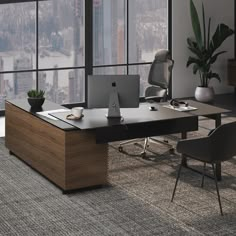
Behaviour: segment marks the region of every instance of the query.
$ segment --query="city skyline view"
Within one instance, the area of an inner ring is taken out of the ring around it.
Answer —
[[[0,4],[0,50],[0,71],[5,73],[0,73],[0,110],[4,109],[4,99],[19,98],[27,97],[27,89],[36,88],[36,78],[38,78],[38,88],[46,91],[46,98],[59,104],[84,102],[85,98],[85,33],[86,29],[85,22],[85,7],[84,0],[49,0],[38,3],[38,47],[36,51],[36,2],[25,2],[14,4]],[[167,0],[129,0],[129,10],[127,15],[127,0],[93,0],[93,74],[126,74],[128,69],[128,74],[141,74],[141,91],[140,96],[144,95],[150,65],[141,64],[153,61],[157,49],[168,48],[168,9]],[[22,70],[30,72],[13,73]],[[128,15],[130,25],[126,25]],[[64,70],[59,68],[71,68]],[[139,65],[131,65],[136,63]]]

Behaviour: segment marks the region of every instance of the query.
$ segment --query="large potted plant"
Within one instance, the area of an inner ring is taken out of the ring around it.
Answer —
[[[187,63],[187,67],[193,64],[193,74],[199,74],[200,82],[199,86],[195,89],[195,97],[198,101],[205,102],[211,102],[214,98],[214,91],[212,87],[209,87],[209,83],[212,78],[216,79],[221,82],[220,75],[212,71],[212,66],[217,60],[218,56],[226,52],[226,51],[216,51],[226,39],[230,36],[235,32],[226,25],[222,23],[217,25],[215,33],[211,36],[211,18],[208,19],[207,31],[206,29],[205,16],[204,6],[202,2],[202,27],[201,27],[199,18],[198,13],[194,4],[192,0],[190,0],[190,10],[192,27],[194,35],[194,38],[187,38],[188,48],[194,56],[189,56]]]

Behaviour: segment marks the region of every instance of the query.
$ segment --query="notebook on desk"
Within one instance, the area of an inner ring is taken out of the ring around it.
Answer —
[[[184,112],[182,111],[191,111],[199,109],[198,108],[190,106],[184,106],[176,107],[169,104],[170,105],[164,105],[162,106],[173,110]]]
[[[39,112],[36,112],[36,114],[46,117],[53,120],[59,120],[57,118],[52,116],[52,115],[49,114],[51,113],[55,113],[69,111],[69,109],[58,109],[54,110],[51,110]]]

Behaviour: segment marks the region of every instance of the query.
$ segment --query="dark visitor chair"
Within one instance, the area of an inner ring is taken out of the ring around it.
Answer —
[[[169,51],[165,49],[160,49],[156,54],[154,60],[151,65],[148,77],[148,82],[150,86],[147,87],[145,91],[145,100],[149,102],[158,102],[167,101],[168,91],[171,75],[172,70],[174,65],[174,61],[172,60],[171,55]],[[145,156],[147,147],[149,142],[149,139],[153,139],[148,137],[144,140],[143,152],[142,150],[142,156]],[[123,150],[122,146],[129,143],[134,142],[134,140],[131,140],[120,143],[119,147],[119,151]],[[170,146],[166,140],[164,142],[154,139],[152,140],[155,141],[163,143],[169,146]]]
[[[221,216],[223,214],[220,196],[218,186],[216,175],[215,165],[227,160],[231,158],[236,155],[236,122],[231,122],[233,123],[224,124],[218,127],[214,130],[206,137],[190,139],[182,140],[178,142],[176,147],[177,151],[187,157],[200,161],[204,163],[202,175],[202,180],[201,187],[203,187],[205,174],[206,164],[210,164],[212,167],[216,189],[220,210]],[[183,159],[182,160],[178,172],[173,192],[171,202],[173,202],[178,181],[180,176]]]

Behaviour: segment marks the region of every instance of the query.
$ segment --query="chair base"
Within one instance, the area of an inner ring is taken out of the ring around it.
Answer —
[[[154,142],[163,144],[169,147],[169,150],[170,154],[174,154],[175,149],[174,149],[173,145],[172,145],[168,142],[169,141],[164,139],[163,141],[161,140],[160,140],[153,138],[148,137],[144,139],[134,139],[126,141],[120,143],[118,148],[119,152],[123,152],[123,148],[122,146],[127,144],[137,142],[144,141],[143,149],[141,153],[139,154],[143,157],[146,157],[146,153],[147,149],[149,146],[149,144],[150,140]]]

